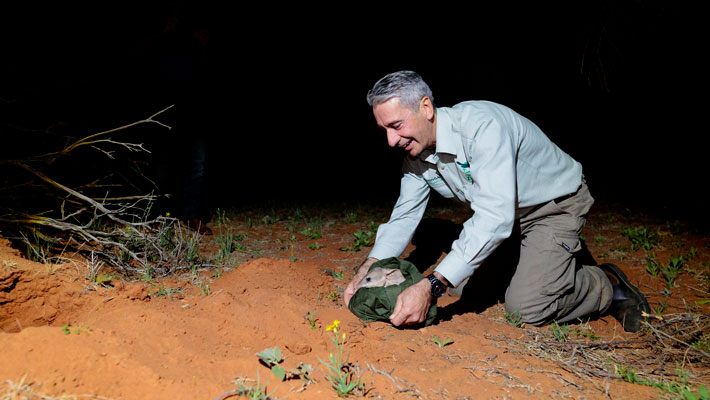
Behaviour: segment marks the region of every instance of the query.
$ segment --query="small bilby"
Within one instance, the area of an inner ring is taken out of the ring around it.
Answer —
[[[359,281],[355,287],[356,292],[360,288],[383,287],[400,284],[406,280],[399,269],[384,268],[378,267],[369,271],[365,277]]]

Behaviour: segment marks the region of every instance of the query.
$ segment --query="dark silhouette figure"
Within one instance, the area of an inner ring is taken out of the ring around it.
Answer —
[[[210,133],[208,83],[209,51],[211,32],[205,21],[178,6],[172,6],[163,16],[162,27],[158,33],[149,38],[146,49],[154,67],[152,100],[158,102],[160,107],[175,106],[166,113],[164,122],[172,127],[171,131],[160,136],[154,148],[155,179],[160,197],[155,212],[160,213],[171,212],[186,222],[189,227],[203,234],[212,233],[205,223],[202,197],[205,180],[205,170],[208,148],[206,139]]]

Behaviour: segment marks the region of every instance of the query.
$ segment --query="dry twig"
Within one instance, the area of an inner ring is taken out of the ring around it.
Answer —
[[[12,168],[27,172],[31,181],[13,186],[15,190],[43,188],[39,194],[35,191],[17,194],[11,191],[4,194],[26,209],[28,203],[35,204],[47,211],[20,212],[8,207],[0,208],[0,224],[13,227],[2,232],[18,231],[17,238],[24,243],[35,258],[45,262],[50,262],[46,254],[58,247],[67,252],[92,258],[92,266],[106,265],[129,276],[164,276],[174,271],[204,265],[199,263],[196,247],[201,238],[190,232],[175,219],[163,216],[149,218],[152,206],[157,197],[152,194],[119,193],[111,196],[106,192],[97,196],[96,190],[106,190],[109,186],[118,191],[132,190],[133,184],[128,178],[128,185],[106,184],[103,180],[114,175],[113,171],[78,187],[63,183],[49,175],[47,168],[61,158],[69,157],[82,147],[96,151],[114,161],[114,151],[105,147],[117,147],[129,153],[136,152],[150,153],[142,144],[130,143],[117,140],[111,136],[142,124],[153,124],[172,129],[155,118],[171,108],[170,106],[144,119],[116,128],[95,133],[67,144],[62,149],[20,159],[0,161],[0,168]],[[82,162],[74,162],[80,167],[79,175],[102,173],[81,167]],[[139,179],[150,180],[137,170]],[[29,197],[26,202],[22,196]]]

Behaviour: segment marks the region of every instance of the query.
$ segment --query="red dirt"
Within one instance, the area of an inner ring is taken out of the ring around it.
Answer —
[[[299,235],[294,244],[295,263],[290,261],[291,249],[277,247],[275,240],[292,236],[285,223],[250,227],[248,247],[263,244],[261,256],[209,280],[210,294],[206,295],[185,276],[153,281],[152,284],[117,282],[114,287],[93,287],[85,280],[86,272],[79,262],[48,266],[28,261],[4,239],[0,239],[0,380],[33,382],[34,391],[53,396],[64,394],[90,394],[112,399],[215,399],[221,394],[235,388],[236,377],[259,378],[277,398],[302,399],[336,398],[325,377],[326,370],[318,358],[325,360],[335,348],[324,328],[335,320],[342,320],[341,331],[347,334],[346,352],[350,361],[360,367],[367,391],[366,397],[451,399],[528,398],[658,398],[660,391],[611,379],[594,379],[577,376],[553,362],[540,359],[499,338],[520,339],[523,332],[505,323],[500,303],[480,313],[464,313],[422,329],[397,329],[384,322],[363,324],[338,301],[332,301],[327,294],[344,287],[367,252],[344,252],[337,249],[352,244],[352,233],[365,225],[340,222],[322,227],[323,238],[313,241]],[[313,365],[315,381],[299,392],[299,380],[278,381],[254,354],[276,345],[283,351],[285,368],[294,368],[301,362]],[[601,212],[591,217],[586,236],[593,254],[601,254],[614,241],[622,242],[618,227]],[[650,279],[637,259],[643,256],[637,252],[616,263],[641,283],[642,291],[659,290],[662,281]],[[614,319],[607,317],[589,323],[595,334],[606,340],[637,337],[626,333]],[[686,246],[694,245],[705,261],[709,257],[708,237],[685,235]],[[691,275],[679,277],[682,288],[672,298],[700,299],[691,287]],[[160,286],[183,289],[172,298],[148,295]],[[455,340],[441,349],[432,341],[433,336]],[[342,281],[323,273],[324,268],[345,272]],[[305,317],[308,312],[316,312],[316,329],[312,329]],[[607,243],[595,245],[593,239],[600,231]],[[447,295],[439,305],[444,307],[458,300]],[[653,308],[661,295],[655,293],[648,298]],[[307,244],[316,242],[324,248],[310,251]],[[369,366],[390,374],[396,381],[373,371]],[[669,307],[681,307],[681,303],[669,301]],[[548,328],[538,328],[541,334],[548,334]],[[70,323],[68,335],[62,327]],[[211,279],[212,271],[201,272]]]

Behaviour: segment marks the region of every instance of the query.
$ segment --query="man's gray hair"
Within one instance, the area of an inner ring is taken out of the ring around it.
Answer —
[[[402,105],[411,109],[416,112],[419,112],[419,104],[421,99],[426,96],[434,103],[432,91],[420,75],[413,71],[408,71],[404,70],[388,74],[375,83],[373,87],[367,94],[367,98],[368,104],[372,107],[385,102],[394,97],[399,97]]]

